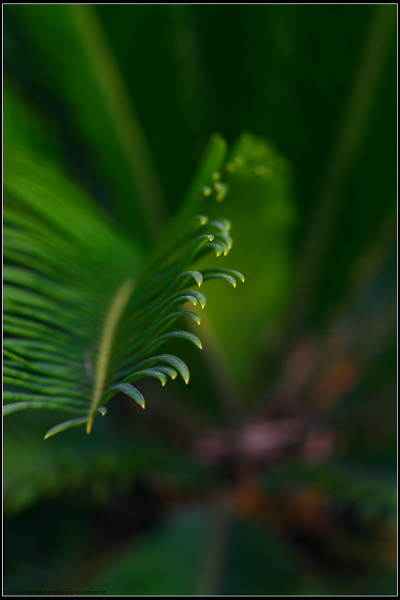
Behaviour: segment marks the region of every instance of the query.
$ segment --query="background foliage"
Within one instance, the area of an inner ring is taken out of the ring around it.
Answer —
[[[4,10],[4,153],[23,156],[32,151],[57,164],[64,174],[82,187],[130,238],[142,259],[169,242],[192,211],[231,219],[234,247],[223,265],[243,271],[247,282],[235,291],[210,282],[202,328],[203,354],[173,342],[191,368],[190,386],[177,381],[162,390],[145,379],[140,388],[148,400],[145,412],[119,398],[89,437],[80,430],[70,430],[43,442],[42,433],[54,424],[53,415],[16,413],[4,421],[4,589],[105,590],[109,594],[392,594],[396,591],[396,65],[396,9],[394,5],[311,6],[77,5],[5,5]],[[230,190],[220,205],[213,195],[200,202],[191,183],[210,136],[219,131],[228,142],[229,151],[215,135],[208,154],[210,172],[221,170]],[[228,170],[246,155],[250,170]]]

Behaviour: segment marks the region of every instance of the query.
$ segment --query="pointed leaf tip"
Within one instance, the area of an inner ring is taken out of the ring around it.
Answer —
[[[145,400],[143,396],[137,388],[128,383],[121,383],[111,387],[108,391],[115,390],[121,391],[127,395],[132,398],[144,409],[145,407]]]
[[[182,360],[177,357],[173,355],[166,354],[162,354],[154,358],[160,360],[170,366],[174,368],[181,376],[185,383],[189,382],[190,375],[189,370],[186,364]]]
[[[228,219],[224,218],[219,218],[219,219],[225,226],[228,232],[229,231],[230,231],[232,226],[231,222]]]
[[[51,428],[52,429],[48,430],[44,437],[44,439],[46,439],[51,436],[67,429],[76,426],[78,426],[87,422],[87,418],[81,419],[82,418],[78,418],[68,421],[64,422]]]

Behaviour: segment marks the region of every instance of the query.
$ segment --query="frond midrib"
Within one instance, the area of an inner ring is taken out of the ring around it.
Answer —
[[[95,413],[103,395],[114,337],[122,314],[132,294],[134,287],[134,282],[132,277],[128,277],[118,289],[112,300],[104,321],[102,332],[100,339],[97,360],[94,373],[93,391],[86,430],[88,434],[90,433]]]

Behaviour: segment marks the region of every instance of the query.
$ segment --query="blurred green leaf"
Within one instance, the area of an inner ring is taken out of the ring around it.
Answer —
[[[105,504],[115,492],[128,493],[133,487],[137,479],[145,476],[149,478],[160,472],[168,473],[189,487],[201,483],[209,477],[202,468],[181,453],[170,448],[160,440],[156,441],[152,435],[142,433],[139,423],[135,435],[117,431],[117,417],[112,410],[109,421],[101,421],[91,434],[89,443],[79,430],[71,429],[65,432],[63,436],[53,436],[43,444],[42,433],[55,421],[50,414],[42,413],[33,421],[23,412],[4,422],[3,463],[3,497],[5,514],[9,517],[14,517],[27,509],[39,500],[61,498],[84,490],[88,504]],[[98,495],[97,488],[104,491]]]
[[[28,32],[30,40],[46,66],[48,87],[66,102],[75,122],[87,144],[98,160],[99,168],[106,176],[113,190],[118,216],[128,231],[136,236],[137,241],[144,242],[158,230],[163,220],[163,208],[161,195],[145,138],[126,92],[118,66],[109,48],[94,8],[90,6],[76,5],[50,6],[26,5],[22,6],[9,6],[7,10]]]
[[[244,385],[251,380],[256,368],[259,349],[266,336],[274,335],[282,322],[293,271],[293,258],[290,251],[289,242],[295,221],[295,211],[290,195],[290,166],[271,147],[262,140],[245,133],[230,152],[216,179],[210,178],[208,184],[214,193],[205,197],[199,209],[217,219],[222,213],[231,221],[234,244],[226,262],[226,268],[238,268],[246,277],[245,285],[238,290],[238,302],[232,303],[230,299],[232,290],[221,286],[219,290],[210,288],[210,295],[213,299],[214,308],[208,311],[207,319],[218,337],[218,342],[227,361],[232,380]],[[218,182],[226,184],[230,188],[221,204],[216,200]],[[202,267],[214,266],[209,259]]]
[[[30,106],[24,101],[23,94],[19,91],[15,90],[6,78],[4,78],[3,85],[3,143],[5,147],[12,148],[24,147],[25,151],[30,148],[45,154],[60,157],[60,150],[58,146],[58,142],[51,129],[38,114],[34,107]]]
[[[182,198],[190,183],[204,148],[214,131],[221,131],[218,126],[212,127],[210,123],[209,91],[197,34],[197,29],[191,5],[104,5],[96,6],[101,21],[121,70],[127,88],[147,137],[160,178],[170,214],[179,210]]]
[[[203,512],[190,512],[171,521],[159,531],[148,535],[139,548],[125,548],[118,557],[113,566],[105,568],[101,565],[103,573],[84,585],[106,590],[106,594],[125,595],[192,595],[271,594],[295,593],[299,590],[300,573],[293,565],[293,551],[286,548],[285,544],[268,534],[264,535],[245,523],[234,521],[231,525],[228,515],[220,515],[219,519],[228,520],[226,530],[217,525],[213,516]],[[210,542],[219,543],[215,537],[215,529],[226,537],[221,555],[214,556],[216,564],[210,564],[209,555],[214,555]],[[211,580],[208,569],[212,570]]]

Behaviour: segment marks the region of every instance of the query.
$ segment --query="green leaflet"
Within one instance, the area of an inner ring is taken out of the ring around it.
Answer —
[[[156,377],[164,386],[170,376],[173,380],[179,373],[187,384],[190,376],[187,365],[179,358],[170,354],[154,354],[157,348],[172,339],[184,339],[202,349],[201,339],[192,332],[172,327],[175,321],[191,319],[200,324],[199,314],[181,308],[187,301],[205,308],[206,297],[196,289],[209,279],[224,279],[236,286],[236,278],[245,280],[239,272],[224,269],[193,270],[192,265],[210,251],[226,255],[231,248],[230,223],[222,219],[210,221],[203,215],[194,216],[183,225],[171,244],[159,249],[144,268],[137,250],[80,190],[51,165],[31,156],[15,157],[8,153],[4,171],[5,204],[4,217],[5,268],[4,273],[4,327],[6,335],[4,342],[4,383],[11,387],[5,391],[4,414],[32,408],[75,413],[75,418],[52,427],[44,437],[84,424],[88,434],[97,415],[105,412],[104,405],[116,393],[121,392],[131,397],[144,409],[145,403],[142,393],[131,384],[144,377]]]
[[[53,427],[49,430],[47,432],[43,439],[46,439],[55,434],[65,430],[72,427],[81,425],[86,423],[88,419],[84,418],[77,418],[62,423],[58,425]]]
[[[165,354],[161,355],[155,356],[145,360],[136,365],[136,368],[141,368],[160,363],[165,363],[171,367],[179,373],[186,384],[189,382],[190,374],[187,365],[180,359],[172,355]],[[158,370],[163,367],[157,366]]]
[[[143,395],[133,386],[127,383],[121,383],[116,385],[109,388],[108,392],[120,391],[124,393],[135,400],[144,410],[145,406],[145,401]]]

